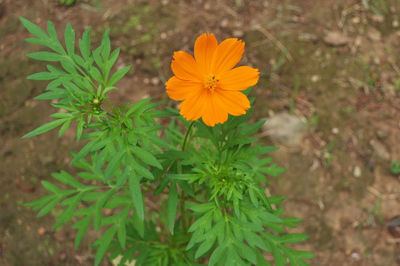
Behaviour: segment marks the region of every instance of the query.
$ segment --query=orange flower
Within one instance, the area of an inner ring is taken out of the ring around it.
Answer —
[[[224,123],[228,118],[228,114],[235,116],[239,116],[245,114],[250,107],[250,103],[246,95],[241,92],[249,87],[254,85],[258,82],[259,74],[259,70],[248,66],[233,67],[241,60],[244,50],[245,43],[235,38],[226,39],[219,44],[213,34],[203,34],[197,38],[194,48],[194,57],[186,52],[182,51],[175,52],[171,67],[175,76],[171,77],[166,83],[167,93],[170,98],[179,101],[183,101],[180,107],[180,113],[188,120],[196,120],[201,117],[205,124],[209,126],[213,126],[218,123]]]

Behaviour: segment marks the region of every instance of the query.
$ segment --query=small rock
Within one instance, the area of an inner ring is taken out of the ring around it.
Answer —
[[[340,32],[336,31],[328,31],[324,37],[324,42],[330,45],[335,46],[341,46],[345,45],[349,42],[349,38],[347,36]]]
[[[372,139],[370,143],[373,148],[376,155],[380,158],[384,160],[388,160],[390,159],[390,155],[383,144],[377,141],[373,140]]]
[[[384,22],[384,17],[380,15],[375,14],[371,16],[371,19],[375,22],[381,23]]]
[[[38,230],[38,234],[42,236],[43,235],[46,233],[46,229],[44,227],[40,227]]]
[[[283,112],[284,113],[279,113],[269,118],[262,127],[262,129],[265,133],[265,134],[270,136],[272,140],[276,141],[288,146],[295,147],[300,145],[303,138],[306,132],[307,127],[305,123],[299,118],[293,115]]]
[[[228,26],[229,21],[225,18],[221,21],[221,24],[220,22],[221,27],[225,27],[224,28]]]
[[[332,131],[333,135],[334,133],[335,135],[339,133],[339,129],[337,128],[333,128]]]
[[[384,94],[388,96],[393,96],[393,98],[396,94],[396,89],[394,85],[390,84],[386,84],[382,86],[381,85],[380,89]]]
[[[310,41],[314,42],[318,40],[318,39],[317,35],[310,33],[303,33],[299,35],[299,39],[301,40]]]
[[[160,80],[158,77],[154,77],[151,79],[151,83],[156,86],[157,85],[159,84]]]
[[[314,83],[319,81],[320,80],[320,76],[318,75],[314,75],[311,77],[311,81]]]
[[[359,166],[355,166],[353,171],[353,175],[358,178],[361,177],[362,171],[361,173],[361,168]]]
[[[356,252],[353,252],[351,255],[351,257],[355,260],[360,260],[361,259],[360,255]]]
[[[352,20],[353,23],[356,24],[360,23],[360,17],[354,17]]]
[[[233,36],[236,37],[242,37],[244,34],[245,33],[241,30],[234,30],[233,32]]]
[[[377,42],[381,40],[381,33],[376,29],[372,27],[371,26],[368,30],[368,31],[367,35],[370,40]]]
[[[379,128],[376,132],[376,133],[378,137],[378,138],[383,139],[384,139],[388,136],[388,132],[384,130],[380,129]]]

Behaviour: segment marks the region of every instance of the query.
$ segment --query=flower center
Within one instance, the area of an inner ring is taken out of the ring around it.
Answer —
[[[215,75],[208,75],[205,79],[204,85],[206,89],[208,89],[209,92],[214,92],[214,91],[216,88],[219,81]]]

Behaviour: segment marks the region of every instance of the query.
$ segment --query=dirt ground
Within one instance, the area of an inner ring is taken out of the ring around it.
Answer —
[[[38,198],[44,194],[39,181],[51,179],[50,172],[69,168],[69,150],[79,148],[71,133],[61,139],[52,133],[22,141],[21,136],[47,121],[52,110],[48,103],[33,100],[44,88],[45,83],[28,81],[25,76],[42,70],[45,65],[26,58],[26,53],[38,48],[23,42],[29,35],[18,21],[20,15],[42,26],[51,19],[61,34],[67,22],[71,23],[78,36],[89,26],[93,27],[92,37],[97,43],[104,29],[110,28],[113,48],[122,47],[118,66],[133,65],[128,77],[119,83],[120,90],[113,93],[113,102],[120,103],[135,101],[149,95],[158,99],[166,99],[164,83],[171,75],[169,65],[174,50],[191,50],[196,37],[203,32],[214,32],[219,40],[234,36],[246,41],[246,52],[242,63],[259,68],[262,76],[251,94],[256,98],[254,120],[273,117],[283,112],[299,118],[306,126],[305,134],[292,146],[261,133],[263,142],[277,144],[281,149],[274,153],[275,160],[288,170],[268,186],[268,193],[287,196],[285,203],[287,215],[300,217],[305,220],[297,230],[307,232],[312,237],[299,247],[316,253],[311,265],[400,265],[400,237],[390,232],[385,224],[400,214],[400,177],[391,172],[391,162],[400,160],[400,2],[396,0],[264,0],[128,0],[110,1],[78,0],[75,5],[67,7],[54,0],[0,0],[0,265],[92,265],[93,258],[89,239],[96,238],[96,232],[91,232],[79,250],[73,250],[74,230],[67,226],[57,232],[50,232],[58,211],[41,218],[22,204]]]

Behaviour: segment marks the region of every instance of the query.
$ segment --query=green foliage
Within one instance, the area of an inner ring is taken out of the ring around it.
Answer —
[[[391,172],[396,175],[400,174],[400,161],[392,161],[391,166]]]
[[[362,3],[364,7],[368,10],[370,10],[375,13],[375,14],[380,16],[383,17],[389,12],[388,6],[386,2],[386,0],[362,0]]]
[[[39,100],[52,100],[52,105],[59,110],[51,116],[54,120],[26,134],[24,138],[39,135],[59,127],[59,136],[63,135],[73,123],[76,127],[76,139],[85,143],[80,151],[72,154],[72,164],[76,169],[73,174],[63,171],[54,173],[52,182],[42,181],[42,185],[49,193],[41,199],[27,204],[42,216],[57,207],[62,210],[55,224],[54,230],[71,221],[76,230],[75,245],[77,249],[89,227],[102,233],[92,246],[96,249],[94,265],[98,265],[107,253],[111,252],[110,259],[120,258],[119,266],[135,260],[136,265],[198,265],[206,263],[210,265],[272,265],[264,258],[263,253],[272,253],[276,265],[308,265],[305,260],[313,257],[312,253],[293,249],[289,245],[306,240],[307,235],[287,232],[287,228],[294,228],[300,219],[283,216],[282,197],[267,197],[264,191],[270,177],[276,177],[285,170],[273,163],[268,154],[277,148],[258,144],[254,135],[265,121],[252,124],[246,122],[253,110],[243,116],[230,118],[225,124],[208,127],[202,121],[189,122],[180,117],[175,109],[158,110],[150,98],[120,107],[112,106],[108,98],[108,91],[116,89],[115,84],[129,71],[130,67],[112,71],[119,54],[119,49],[112,50],[108,30],[104,33],[100,45],[92,51],[89,30],[84,31],[82,38],[75,42],[75,33],[70,24],[65,27],[63,46],[58,38],[53,23],[48,23],[47,32],[22,17],[21,22],[34,37],[26,40],[30,43],[45,46],[50,50],[30,53],[29,58],[54,63],[47,66],[47,71],[30,75],[29,79],[49,81],[45,92],[35,98]],[[147,198],[160,203],[156,211],[145,204]],[[169,126],[165,128],[159,124],[160,118],[169,118]],[[181,133],[182,125],[187,128],[186,133]]]

